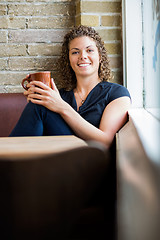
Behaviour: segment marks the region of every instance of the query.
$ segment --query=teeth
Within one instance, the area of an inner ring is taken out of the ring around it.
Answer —
[[[86,63],[88,64],[79,64],[80,67],[89,66],[91,64]]]

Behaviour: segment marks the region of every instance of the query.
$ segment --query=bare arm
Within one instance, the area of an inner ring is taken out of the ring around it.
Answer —
[[[130,101],[129,97],[122,97],[115,100],[108,104],[103,113],[99,129],[94,126],[81,117],[71,106],[62,99],[53,81],[52,84],[52,89],[51,89],[40,82],[36,83],[36,82],[32,82],[30,89],[25,94],[31,102],[42,105],[46,107],[52,111],[59,113],[63,118],[66,122],[79,137],[85,140],[93,140],[101,142],[108,146],[112,143],[115,133],[123,126],[127,119],[127,113],[130,106]],[[34,86],[35,83],[40,89]],[[35,94],[35,92],[38,93],[40,94]]]
[[[70,106],[63,110],[61,114],[61,115],[64,119],[77,135],[85,140],[95,140],[103,143],[108,146],[111,144],[116,133],[125,123],[127,119],[127,113],[129,109],[130,105],[130,101],[129,97],[122,97],[113,101],[105,108],[100,124],[99,129],[95,127],[91,124],[85,120],[76,112]]]

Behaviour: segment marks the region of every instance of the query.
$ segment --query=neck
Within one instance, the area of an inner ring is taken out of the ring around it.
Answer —
[[[94,78],[92,77],[84,78],[80,77],[82,78],[77,78],[77,82],[76,89],[78,92],[89,93],[100,81],[99,77]]]
[[[76,96],[78,96],[78,99],[77,98],[77,97],[76,97],[77,101],[77,102],[81,102],[78,104],[79,106],[83,105],[84,102],[89,93],[100,81],[100,80],[98,81],[93,81],[95,82],[90,81],[90,82],[86,84],[85,82],[85,84],[80,82],[80,84],[77,80],[77,85],[75,89],[74,90],[75,96]]]

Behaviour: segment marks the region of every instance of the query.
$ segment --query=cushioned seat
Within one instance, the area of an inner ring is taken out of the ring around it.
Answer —
[[[0,93],[0,137],[7,137],[10,133],[14,127],[18,120],[24,108],[27,103],[26,97],[22,94],[24,93]]]

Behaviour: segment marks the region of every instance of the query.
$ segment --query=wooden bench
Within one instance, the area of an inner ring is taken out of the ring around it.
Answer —
[[[118,233],[117,240],[160,240],[160,167],[153,162],[148,157],[143,147],[131,117],[129,117],[128,123],[118,132],[116,137],[117,147],[117,158],[116,162],[117,176],[117,221]]]

